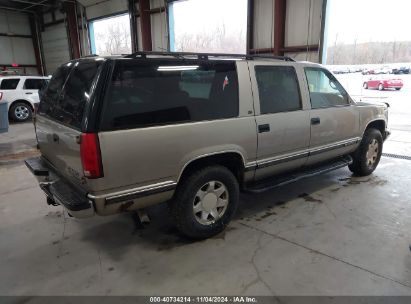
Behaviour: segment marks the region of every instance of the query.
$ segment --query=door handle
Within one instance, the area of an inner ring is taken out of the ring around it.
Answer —
[[[59,140],[59,136],[58,135],[54,133],[52,136],[54,142],[58,142]]]
[[[24,94],[29,95],[34,94],[31,92],[27,92]]]
[[[312,125],[316,125],[320,124],[320,118],[318,117],[314,117],[316,118],[311,118],[311,123]]]
[[[261,124],[263,125],[258,125],[258,132],[260,133],[269,132],[270,130],[270,125],[268,124]]]

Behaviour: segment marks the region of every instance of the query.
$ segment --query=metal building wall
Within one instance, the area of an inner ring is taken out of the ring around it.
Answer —
[[[310,51],[310,46],[319,45],[321,37],[321,28],[322,8],[323,0],[287,0],[286,12],[285,41],[285,47],[303,46],[307,46],[307,51],[298,53],[288,52],[284,54],[298,60],[305,60],[309,61],[320,62],[320,58],[319,49],[314,52]]]
[[[280,53],[301,60],[320,61],[320,45],[322,26],[323,0],[250,0],[252,17],[250,27],[248,48],[251,53]],[[164,51],[169,49],[169,41],[167,8],[165,0],[109,0],[97,2],[93,0],[79,0],[77,7],[77,20],[79,28],[80,56],[88,55],[90,48],[88,38],[88,21],[108,17],[118,14],[129,12],[130,6],[134,5],[136,40],[136,50],[142,50],[142,36],[149,34],[153,51]],[[66,16],[56,9],[53,15],[48,12],[43,15],[44,26],[41,34],[45,67],[47,75],[52,73],[60,64],[69,60],[72,56],[72,45],[67,32],[69,31]],[[28,38],[8,37],[2,35],[0,39],[0,65],[3,60],[9,61],[14,59],[16,62],[36,65],[32,42]],[[23,14],[17,17],[9,18],[0,15],[0,32],[6,31],[10,28],[22,34],[30,34],[28,16]],[[148,2],[148,9],[143,13],[149,16],[150,30],[142,34],[141,19],[142,12],[139,12],[139,4],[142,1]],[[282,45],[278,46],[278,36],[276,32],[279,23],[283,29]],[[278,3],[284,9],[282,14],[278,13]],[[9,25],[7,20],[12,20],[16,25]],[[6,54],[12,54],[13,58],[8,58]],[[281,24],[277,18],[283,19]]]
[[[150,0],[150,9],[159,11],[151,14],[151,25],[152,45],[153,51],[167,51],[169,47],[168,34],[168,21],[166,13],[166,9],[167,5],[166,6],[165,0]]]
[[[112,15],[124,13],[128,11],[128,0],[114,0],[104,1],[98,2],[94,0],[80,0],[79,2],[86,7],[86,11],[88,20],[99,18],[106,16],[112,16]]]
[[[254,0],[254,16],[253,18],[254,22],[253,27],[253,31],[252,48],[255,49],[271,48],[274,44],[274,4],[275,0]]]
[[[168,21],[166,13],[166,6],[164,0],[149,0],[150,9],[151,37],[153,51],[164,51],[168,50]],[[79,1],[86,9],[87,20],[90,20],[108,17],[129,12],[129,0],[109,0],[95,3],[95,0],[81,0]],[[142,37],[140,13],[138,10],[138,0],[134,1],[136,6],[137,16],[136,20],[137,40],[137,46],[136,50],[142,50]],[[82,40],[82,44],[84,44],[83,39]]]
[[[16,13],[8,11],[0,10],[0,69],[3,69],[4,66],[8,66],[7,69],[11,69],[10,66],[13,63],[17,64],[21,67],[15,69],[22,73],[33,74],[37,74],[36,61],[31,34],[29,19],[27,14]]]
[[[274,53],[279,50],[281,55],[286,55],[299,60],[306,60],[316,62],[320,62],[321,36],[322,34],[323,2],[327,0],[250,0],[252,5],[251,26],[251,37],[249,44],[250,53]],[[277,18],[276,17],[284,18],[283,30],[284,40],[282,46],[277,46],[275,42]],[[285,6],[284,12],[275,12],[280,2],[283,4],[279,7]]]
[[[47,26],[42,33],[42,41],[44,58],[46,74],[52,74],[56,69],[61,64],[70,60],[69,44],[68,39],[66,25],[65,23],[59,23],[59,24]]]

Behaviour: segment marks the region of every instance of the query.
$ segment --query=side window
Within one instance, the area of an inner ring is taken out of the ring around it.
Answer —
[[[96,76],[98,68],[102,61],[88,61],[86,62],[77,62],[74,67],[67,80],[53,114],[56,119],[75,128],[80,128],[85,108],[91,94],[93,82]]]
[[[205,70],[195,70],[193,71],[183,71],[181,74],[181,78],[180,83],[181,89],[188,93],[189,97],[194,98],[201,98],[208,99],[210,94],[212,83],[213,78],[214,80],[215,74],[214,70],[209,71]]]
[[[12,79],[4,79],[1,81],[0,88],[2,90],[15,90],[17,87],[20,80],[19,78],[14,78]]]
[[[30,90],[39,90],[43,88],[44,84],[44,80],[42,79],[26,79],[24,83],[23,89]]]
[[[321,108],[328,107],[341,106],[349,104],[349,99],[347,93],[341,85],[331,73],[323,69],[319,68],[305,68],[305,72],[308,84],[310,95],[311,104],[312,108]]]
[[[299,110],[302,108],[301,103],[300,93],[297,76],[294,68],[290,66],[256,66],[255,70],[258,87],[260,103],[260,110],[261,114],[275,113]]]
[[[230,61],[222,62],[201,62],[188,60],[183,62],[171,60],[131,61],[117,60],[112,78],[106,94],[101,130],[107,130],[137,128],[160,125],[229,118],[238,116],[239,111],[238,90],[238,80],[236,71],[235,62]]]
[[[71,70],[71,64],[67,64],[58,68],[53,75],[46,89],[42,93],[40,97],[40,103],[38,113],[52,117],[54,113],[54,109],[58,101],[60,94],[68,76]]]

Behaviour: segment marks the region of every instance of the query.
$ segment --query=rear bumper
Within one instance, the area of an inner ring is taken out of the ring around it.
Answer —
[[[87,197],[87,193],[75,187],[69,182],[60,176],[44,161],[42,157],[37,157],[25,160],[25,164],[35,177],[38,179],[40,187],[51,201],[64,207],[68,212],[71,215],[78,218],[83,218],[93,216],[95,212],[93,204]]]

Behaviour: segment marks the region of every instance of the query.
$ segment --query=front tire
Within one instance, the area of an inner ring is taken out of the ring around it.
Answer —
[[[24,122],[30,120],[32,116],[32,109],[30,105],[24,102],[16,102],[11,105],[9,112],[9,115],[10,119],[16,122]]]
[[[399,91],[400,90],[402,89],[400,88],[395,88],[395,90]]]
[[[383,91],[384,89],[384,85],[383,84],[379,84],[378,89],[379,91]]]
[[[223,231],[231,220],[237,208],[239,199],[239,183],[231,171],[222,166],[210,166],[189,174],[182,182],[177,189],[171,205],[171,213],[177,228],[183,234],[194,239],[204,239],[215,235]]]
[[[349,165],[349,169],[356,175],[361,176],[368,176],[375,170],[379,163],[381,157],[383,144],[383,139],[380,131],[374,128],[370,128],[365,131],[364,136],[359,146],[352,156],[353,156],[353,164]]]

